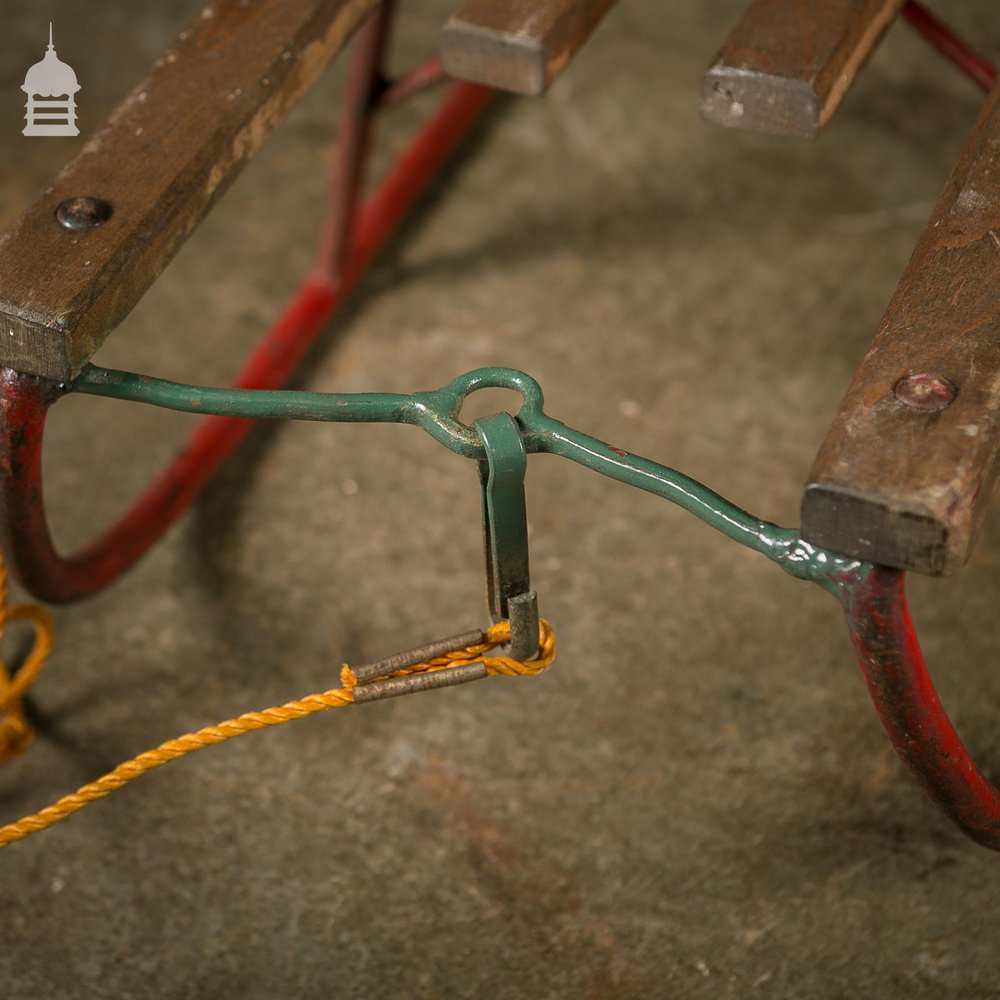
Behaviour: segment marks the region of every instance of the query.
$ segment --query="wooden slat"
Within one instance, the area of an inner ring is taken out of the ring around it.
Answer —
[[[129,312],[203,216],[376,4],[375,0],[220,0],[204,10],[115,111],[107,122],[0,240],[0,364],[55,379],[73,377],[111,331]],[[112,218],[97,230],[70,231],[57,224],[54,213],[60,202],[78,196],[97,196],[113,204]]]
[[[448,20],[441,34],[441,56],[444,69],[449,75],[507,91],[530,96],[539,96],[566,67],[615,0],[468,0],[460,10]]]
[[[903,4],[903,0],[756,0],[736,26],[702,80],[702,117],[719,125],[769,133],[812,138],[819,134],[842,101],[856,75]]]
[[[1000,86],[992,91],[929,225],[918,245],[871,346],[858,370],[811,471],[802,506],[803,535],[810,541],[884,564],[940,575],[959,568],[968,558],[995,486],[1000,445]],[[899,401],[893,387],[912,372],[947,378],[958,391],[953,403],[941,409],[921,411]]]

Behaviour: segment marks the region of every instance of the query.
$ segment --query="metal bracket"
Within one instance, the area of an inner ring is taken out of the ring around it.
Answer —
[[[493,622],[508,618],[511,626],[510,656],[523,660],[537,656],[539,629],[537,596],[530,586],[526,509],[524,487],[527,459],[519,426],[510,414],[503,412],[478,420],[474,424],[486,452],[486,460],[478,462],[483,502],[484,549],[486,567],[488,608]]]

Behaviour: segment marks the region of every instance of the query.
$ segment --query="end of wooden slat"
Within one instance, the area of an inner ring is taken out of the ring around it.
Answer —
[[[0,302],[0,364],[18,371],[58,381],[68,381],[75,376],[86,359],[76,366],[67,351],[72,347],[65,322],[57,326],[48,325],[42,318],[25,316],[6,303]]]
[[[546,53],[540,38],[501,31],[473,23],[453,15],[440,32],[440,54],[443,70],[449,76],[525,96],[542,96],[548,86]]]
[[[222,193],[377,4],[375,0],[274,0],[257,4],[219,0],[205,9],[47,188],[0,239],[0,364],[60,382],[74,378],[110,332],[124,319]],[[57,221],[60,204],[88,198],[110,203],[112,213],[100,219]]]
[[[808,482],[801,505],[802,536],[805,541],[843,554],[883,565],[936,576],[948,575],[960,569],[969,558],[975,533],[972,525],[953,515],[918,505],[905,505],[886,497],[860,495],[844,485],[828,482]]]
[[[807,138],[817,138],[841,103],[857,75],[902,6],[901,0],[755,0],[725,41],[703,80],[702,114],[709,121],[726,127]]]
[[[771,134],[813,139],[822,131],[821,101],[808,81],[774,76],[717,63],[703,75],[701,113],[704,120],[725,127]]]
[[[468,0],[446,23],[441,35],[440,50],[443,69],[449,75],[497,89],[527,96],[541,96],[552,82],[562,73],[612,6],[615,0]]]
[[[967,563],[991,502],[1000,469],[1000,315],[997,282],[1000,230],[1000,86],[987,99],[944,192],[900,282],[872,343],[856,372],[810,472],[802,504],[802,534],[807,541],[882,564],[933,575],[950,575]]]

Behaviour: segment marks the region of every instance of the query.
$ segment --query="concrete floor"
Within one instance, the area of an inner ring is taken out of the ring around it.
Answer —
[[[391,997],[990,998],[1000,996],[1000,860],[965,839],[936,812],[898,763],[869,706],[835,603],[663,503],[553,458],[533,458],[528,476],[534,582],[559,638],[558,662],[540,681],[495,682],[323,716],[237,741],[159,771],[68,822],[0,854],[0,979],[6,997]],[[415,391],[487,363],[522,367],[541,380],[552,415],[629,449],[677,466],[763,517],[793,525],[806,470],[972,123],[981,95],[901,25],[894,28],[826,136],[815,145],[719,131],[697,119],[699,77],[744,0],[630,1],[616,11],[546,100],[506,102],[337,320],[299,384],[317,389]],[[96,600],[58,611],[58,647],[33,699],[42,727],[33,749],[0,771],[3,820],[29,813],[144,748],[210,722],[334,685],[341,661],[362,662],[484,621],[475,469],[411,428],[296,424],[261,429],[142,566]],[[299,107],[96,360],[179,379],[222,384],[309,264],[343,65]],[[0,81],[0,222],[8,223],[197,9],[195,2],[50,4],[59,51],[80,76],[80,141],[21,138],[19,80],[42,51],[48,11],[10,0]],[[181,440],[188,418],[93,398],[69,398],[54,410],[45,462],[51,515],[61,542],[77,545],[114,514]],[[1000,519],[993,519],[970,566],[953,581],[912,581],[914,611],[949,713],[989,770],[998,775]],[[449,2],[410,3],[399,30],[400,60],[431,50]],[[989,0],[966,0],[946,13],[987,51],[1000,56],[1000,28]],[[420,115],[420,104],[387,118],[377,159],[384,165]]]

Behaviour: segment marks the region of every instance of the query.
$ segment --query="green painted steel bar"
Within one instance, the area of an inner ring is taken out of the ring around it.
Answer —
[[[337,422],[393,422],[417,425],[454,453],[483,462],[487,456],[478,432],[458,419],[461,406],[468,394],[487,386],[517,390],[524,400],[516,416],[526,452],[556,454],[610,478],[673,502],[731,539],[770,558],[795,577],[816,582],[833,593],[867,575],[872,565],[808,544],[792,529],[782,528],[746,512],[697,481],[673,469],[625,451],[561,423],[544,413],[542,388],[531,376],[510,368],[482,368],[460,376],[438,390],[410,394],[376,393],[331,393],[237,389],[196,386],[88,365],[67,390],[139,402],[186,412],[258,419],[298,419]]]
[[[83,393],[152,404],[159,407],[197,414],[260,419],[289,419],[338,422],[377,422],[420,423],[414,395],[381,393],[373,394],[336,394],[283,390],[253,390],[197,386],[87,365],[79,377],[65,388]]]
[[[795,529],[784,528],[750,514],[691,477],[646,458],[632,454],[563,424],[541,412],[525,427],[525,444],[528,452],[556,454],[622,483],[670,500],[727,537],[769,558],[794,577],[818,583],[833,594],[866,573],[871,564],[824,549],[804,541]]]
[[[490,610],[494,621],[509,617],[508,602],[510,598],[530,592],[530,581],[526,507],[524,485],[527,466],[527,459],[520,427],[509,413],[497,413],[474,422],[485,448],[487,460],[479,463],[484,507],[484,545],[486,556]]]

